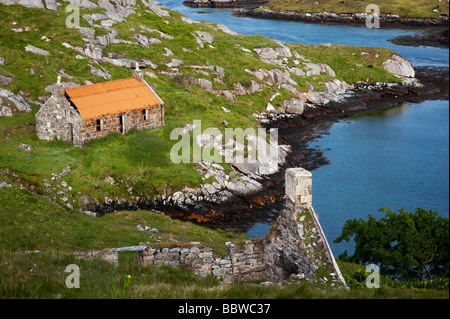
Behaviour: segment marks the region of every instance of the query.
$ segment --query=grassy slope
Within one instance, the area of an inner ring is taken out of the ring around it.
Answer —
[[[366,12],[367,5],[372,4],[377,4],[380,8],[381,14],[396,14],[402,17],[409,18],[438,18],[440,14],[449,14],[449,3],[444,1],[440,2],[436,0],[416,0],[412,2],[407,0],[347,0],[343,1],[339,0],[270,0],[264,7],[277,11],[289,11],[310,13],[315,12],[352,13],[361,13]],[[438,4],[441,11],[438,13],[432,12]]]
[[[250,114],[263,109],[273,92],[271,87],[250,97],[246,96],[234,103],[189,85],[176,78],[172,80],[156,72],[158,79],[146,79],[154,85],[166,104],[166,126],[152,131],[133,131],[124,136],[116,134],[92,142],[82,150],[64,142],[47,142],[37,139],[34,126],[34,115],[39,106],[34,106],[31,113],[16,112],[12,118],[0,117],[0,180],[12,184],[11,188],[0,188],[0,298],[113,298],[117,297],[180,298],[361,298],[406,296],[411,297],[448,297],[448,293],[430,291],[394,290],[347,292],[325,291],[305,284],[284,289],[234,285],[223,287],[214,279],[201,280],[186,269],[147,267],[136,264],[135,254],[121,253],[119,268],[99,260],[81,261],[66,253],[86,250],[135,245],[146,240],[156,246],[172,244],[171,238],[180,240],[180,244],[196,241],[213,249],[217,254],[225,254],[225,241],[242,241],[246,236],[210,230],[190,224],[172,220],[165,216],[146,211],[118,212],[98,219],[63,208],[42,195],[44,181],[51,183],[51,175],[70,165],[73,170],[64,178],[74,189],[68,192],[69,202],[76,207],[80,205],[80,193],[89,194],[95,198],[125,196],[127,184],[133,185],[134,196],[140,196],[144,193],[155,194],[168,183],[175,189],[187,185],[198,186],[202,181],[191,165],[176,165],[170,162],[168,154],[172,142],[168,138],[173,128],[201,118],[203,127],[220,126],[222,119],[228,119],[230,127],[248,127],[258,125]],[[22,91],[33,100],[48,93],[43,89],[55,81],[56,73],[62,66],[79,84],[85,81],[100,82],[104,80],[90,74],[88,61],[76,59],[77,53],[62,46],[62,42],[83,46],[81,34],[64,26],[65,16],[64,7],[55,12],[22,7],[0,5],[0,56],[6,58],[5,65],[0,65],[0,72],[15,78],[6,88],[16,93]],[[226,70],[225,85],[215,84],[218,88],[227,87],[237,82],[249,83],[252,78],[244,68],[274,67],[259,61],[254,55],[244,55],[235,45],[240,45],[250,49],[260,45],[275,46],[269,39],[257,36],[247,37],[234,37],[213,30],[206,24],[191,26],[181,23],[179,14],[172,12],[167,24],[154,14],[131,15],[127,21],[115,26],[120,30],[120,38],[126,39],[132,36],[129,28],[137,28],[141,24],[175,36],[173,40],[162,39],[163,43],[147,49],[137,46],[111,45],[104,51],[115,52],[126,52],[128,58],[149,58],[163,70],[171,58],[164,55],[163,47],[170,48],[178,58],[189,64],[203,65],[208,63],[221,66]],[[392,53],[387,50],[337,46],[330,48],[324,46],[314,47],[291,45],[293,49],[315,62],[325,62],[337,71],[339,79],[349,82],[365,80],[369,77],[372,81],[395,80],[380,67],[383,59]],[[73,262],[81,266],[82,273],[81,289],[68,290],[64,287],[65,267]],[[202,29],[215,35],[215,49],[197,50],[191,32]],[[130,70],[107,64],[103,64],[115,79],[129,76]],[[51,51],[50,57],[38,56],[23,50],[28,43]],[[139,224],[157,228],[161,233],[152,237],[134,228]],[[306,82],[319,84],[325,77],[297,79],[300,87],[309,88]],[[36,194],[18,187],[17,180],[35,185]],[[21,143],[29,144],[40,150],[35,152],[24,152],[17,147]],[[379,53],[379,58],[360,56],[361,50]],[[18,33],[11,32],[12,22],[29,31]],[[108,174],[118,182],[113,186],[103,181]],[[129,273],[132,277],[129,289],[125,289],[124,283]],[[186,74],[197,76],[188,68],[179,68]],[[145,148],[139,148],[137,141],[146,140]],[[231,109],[231,113],[223,113],[221,106]],[[348,67],[359,68],[360,72],[350,72]],[[47,42],[40,39],[44,35],[53,40]],[[182,51],[182,47],[192,49],[192,53]],[[373,70],[364,66],[369,63],[374,65]],[[23,253],[39,249],[41,253]],[[94,12],[82,9],[81,14]],[[283,92],[283,98],[289,97],[289,93]]]
[[[100,218],[95,218],[75,212],[70,212],[42,197],[14,185],[0,190],[0,299],[22,298],[203,298],[239,299],[244,298],[272,299],[277,298],[313,299],[336,298],[356,299],[393,298],[448,298],[448,289],[417,289],[393,288],[391,283],[381,280],[381,289],[368,289],[362,284],[352,279],[352,290],[334,289],[330,287],[303,282],[289,284],[282,287],[259,287],[246,284],[223,285],[212,277],[200,278],[187,269],[167,267],[146,266],[136,263],[136,252],[124,252],[119,254],[119,266],[114,266],[100,259],[84,260],[76,259],[70,252],[133,245],[143,241],[153,242],[154,247],[174,244],[169,238],[179,239],[179,245],[198,240],[204,246],[212,247],[215,252],[223,255],[226,241],[240,242],[246,236],[214,231],[188,223],[176,221],[164,216],[150,212],[120,212]],[[67,289],[64,281],[69,274],[64,272],[68,264],[77,264],[80,268],[80,289]],[[346,263],[339,263],[345,278],[358,278],[360,266]],[[134,228],[138,224],[154,227],[161,232],[157,235],[151,236]],[[11,182],[3,177],[0,181]]]
[[[0,249],[15,251],[40,250],[76,251],[99,250],[107,248],[137,245],[141,242],[148,242],[157,246],[169,245],[175,242],[169,238],[177,240],[182,238],[182,243],[188,243],[192,241],[200,242],[205,246],[212,247],[218,254],[225,254],[225,242],[232,240],[240,241],[248,237],[239,234],[235,235],[221,231],[215,231],[192,224],[174,220],[166,216],[146,211],[119,212],[107,215],[101,218],[96,218],[74,211],[67,210],[45,198],[14,185],[10,188],[0,189],[0,226]],[[149,236],[148,232],[138,231],[134,228],[138,225],[147,226],[158,229],[161,233],[160,235]]]
[[[225,128],[221,123],[226,119],[229,123],[227,127],[256,127],[257,123],[251,114],[263,111],[270,97],[279,89],[274,85],[252,95],[239,97],[236,103],[186,83],[182,77],[169,78],[159,73],[168,69],[165,65],[174,57],[186,63],[180,69],[184,76],[210,79],[216,89],[228,89],[238,82],[249,85],[255,78],[244,70],[262,68],[270,69],[275,67],[259,60],[254,53],[245,55],[237,46],[249,49],[259,46],[277,46],[270,39],[259,36],[232,36],[212,29],[213,24],[207,23],[189,25],[181,21],[179,12],[171,12],[170,17],[161,17],[142,11],[142,15],[130,15],[127,20],[114,26],[119,31],[119,39],[131,40],[141,24],[173,36],[175,39],[161,39],[162,43],[145,48],[137,45],[113,44],[104,48],[104,52],[115,52],[126,53],[126,57],[131,59],[146,58],[159,66],[155,73],[158,78],[147,78],[165,102],[165,127],[140,133],[133,132],[125,136],[115,135],[93,142],[82,150],[64,142],[48,142],[37,139],[33,123],[37,105],[30,114],[19,114],[11,118],[0,118],[0,167],[8,167],[22,173],[24,178],[41,189],[45,179],[49,182],[52,173],[58,173],[69,164],[73,170],[65,179],[73,188],[71,202],[77,208],[80,204],[78,193],[89,194],[95,199],[103,200],[104,195],[110,197],[121,196],[127,198],[126,185],[135,186],[135,196],[146,195],[153,196],[169,184],[174,190],[181,189],[184,185],[197,186],[203,181],[190,164],[173,164],[169,157],[170,148],[176,141],[169,140],[171,130],[197,119],[202,121],[202,128],[212,127]],[[75,58],[79,53],[63,46],[63,41],[75,46],[83,46],[82,35],[74,29],[65,28],[65,10],[61,6],[57,12],[14,6],[0,5],[0,56],[5,57],[5,64],[0,66],[0,73],[14,77],[7,88],[17,94],[20,90],[36,102],[39,96],[50,95],[43,88],[55,82],[56,73],[62,68],[79,83],[86,81],[100,82],[105,80],[90,73],[89,61]],[[358,55],[362,48],[344,46],[316,47],[292,45],[299,53],[315,62],[325,62],[337,71],[337,78],[348,82],[365,81],[393,81],[397,79],[382,69],[382,63],[392,52],[385,49],[366,49],[379,54],[379,58],[374,58],[369,63]],[[224,84],[213,82],[213,76],[197,75],[188,65],[220,65],[225,71]],[[214,48],[198,49],[192,33],[198,30],[207,31],[215,36]],[[326,75],[313,77],[295,78],[301,90],[308,90],[310,82],[320,90],[321,82],[329,79]],[[130,76],[131,70],[103,62],[102,67],[109,71],[114,79]],[[28,43],[49,51],[51,55],[44,57],[27,52],[23,49]],[[41,151],[25,153],[17,147],[21,143],[32,145]],[[293,94],[281,89],[281,95],[271,104],[278,105]],[[113,186],[102,181],[107,174],[122,182]],[[11,27],[20,27],[29,31],[19,33],[12,32]],[[164,46],[175,52],[173,57],[165,56]],[[94,12],[82,8],[81,15]],[[147,144],[133,142],[144,138]],[[81,18],[81,26],[88,27],[87,23]],[[103,34],[104,30],[97,28],[97,34]],[[47,41],[40,39],[44,35],[52,41]],[[230,113],[225,113],[221,107],[229,109]],[[185,47],[193,52],[184,52]],[[374,68],[368,68],[367,64],[372,64]]]

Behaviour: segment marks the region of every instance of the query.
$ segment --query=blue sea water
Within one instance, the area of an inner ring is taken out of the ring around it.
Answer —
[[[313,206],[320,217],[320,221],[335,256],[346,250],[352,251],[352,243],[333,244],[333,240],[340,235],[342,227],[347,219],[360,218],[367,219],[369,212],[379,219],[383,215],[377,211],[383,207],[389,207],[396,211],[403,207],[408,211],[414,211],[416,207],[434,210],[444,217],[449,217],[449,101],[425,101],[421,103],[412,103],[395,106],[369,114],[364,114],[336,123],[326,130],[323,137],[314,142],[324,153],[331,163],[312,171],[313,177]],[[224,24],[232,30],[245,35],[257,34],[269,37],[288,43],[321,44],[326,43],[388,48],[397,52],[407,58],[415,66],[449,66],[449,50],[440,48],[399,46],[387,41],[398,36],[414,34],[419,30],[411,29],[391,29],[383,28],[377,29],[327,24],[316,24],[287,21],[260,19],[234,16],[231,10],[220,9],[191,8],[182,5],[180,0],[160,0],[162,4],[193,19]],[[262,236],[268,229],[267,223],[259,223],[247,233],[255,237]]]
[[[286,43],[320,44],[325,43],[375,47],[385,47],[393,50],[404,56],[416,66],[448,66],[449,62],[449,54],[448,49],[444,49],[428,47],[415,47],[399,46],[387,41],[398,36],[409,35],[417,33],[418,29],[411,28],[406,30],[397,28],[393,29],[383,28],[382,23],[379,29],[370,29],[363,27],[357,27],[342,25],[330,24],[302,23],[294,21],[289,21],[262,19],[247,17],[233,15],[233,11],[228,9],[194,8],[182,5],[182,0],[161,0],[160,3],[170,9],[175,10],[192,19],[202,21],[206,21],[224,24],[233,31],[237,32],[244,35],[260,35],[270,37]]]
[[[360,218],[367,219],[370,212],[378,219],[385,215],[377,211],[383,207],[397,211],[402,208],[412,212],[418,207],[438,212],[442,216],[449,217],[449,101],[426,101],[421,103],[407,103],[368,115],[361,115],[333,124],[319,140],[313,144],[318,144],[331,163],[312,171],[313,179],[313,206],[319,214],[322,227],[335,254],[339,254],[345,249],[352,250],[344,243],[333,245],[332,241],[340,235],[343,225],[347,219]]]

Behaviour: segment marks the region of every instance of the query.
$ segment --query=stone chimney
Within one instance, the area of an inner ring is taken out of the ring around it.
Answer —
[[[61,83],[61,76],[58,76],[57,79],[57,83],[53,85],[51,90],[52,96],[57,97],[57,98],[63,96],[63,85]]]
[[[135,64],[135,70],[133,70],[133,77],[139,79],[137,80],[143,81],[144,77],[144,75],[143,71],[139,69],[139,65],[137,61]]]
[[[308,171],[302,168],[290,168],[286,170],[285,181],[285,193],[291,200],[294,204],[302,206],[307,209],[311,209],[312,205],[312,174]]]

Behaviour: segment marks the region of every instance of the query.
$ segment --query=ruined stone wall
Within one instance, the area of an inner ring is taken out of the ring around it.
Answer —
[[[300,168],[286,170],[286,193],[287,197],[285,209],[281,212],[276,221],[266,236],[258,240],[249,240],[241,244],[227,243],[227,257],[213,258],[211,248],[161,248],[157,249],[149,247],[139,252],[139,259],[142,263],[152,265],[165,264],[175,266],[189,267],[196,273],[202,276],[212,275],[226,283],[256,281],[264,281],[279,282],[287,279],[293,275],[299,278],[314,278],[333,285],[346,286],[316,215],[312,206],[312,177],[310,172]]]
[[[276,223],[264,238],[265,274],[267,280],[274,281],[283,280],[294,274],[304,277],[317,277],[319,272],[324,277],[319,279],[335,284],[347,286],[341,274],[320,224],[312,205],[312,174],[307,170],[300,168],[291,168],[286,170],[285,179],[285,190],[287,198],[285,209],[280,213]]]
[[[263,250],[258,245],[257,241],[250,240],[240,245],[236,245],[231,243],[227,243],[227,257],[213,257],[213,253],[211,249],[206,247],[200,248],[195,246],[188,248],[184,247],[156,248],[148,247],[138,252],[138,260],[142,263],[148,265],[165,265],[185,267],[189,267],[197,274],[203,277],[211,275],[226,283],[243,282],[257,280],[264,280]]]
[[[268,234],[261,239],[248,240],[242,243],[226,243],[227,256],[214,256],[211,248],[205,247],[189,246],[151,247],[143,242],[138,246],[109,249],[99,252],[77,253],[78,258],[86,258],[99,257],[117,264],[117,251],[137,251],[139,262],[146,265],[168,265],[176,267],[187,267],[200,276],[205,277],[210,275],[226,283],[260,281],[281,282],[292,276],[319,281],[332,286],[348,287],[341,274],[311,203],[312,198],[311,189],[311,173],[301,168],[287,169],[286,176],[286,191],[287,197],[285,209],[281,212]]]

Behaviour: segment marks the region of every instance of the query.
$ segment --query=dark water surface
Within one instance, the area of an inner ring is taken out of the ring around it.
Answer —
[[[347,219],[360,218],[367,219],[369,212],[379,219],[383,215],[377,211],[382,207],[390,207],[397,212],[402,207],[409,211],[414,211],[415,207],[435,210],[444,217],[449,217],[449,101],[427,101],[420,103],[410,103],[392,107],[368,114],[362,114],[336,123],[322,130],[323,135],[310,145],[322,150],[331,163],[313,170],[313,205],[320,218],[322,226],[335,256],[339,255],[345,249],[352,250],[352,244],[333,244],[333,240],[340,235],[342,227]],[[387,41],[397,36],[414,34],[418,30],[410,29],[375,29],[325,24],[317,24],[238,17],[233,15],[231,10],[221,9],[192,8],[181,5],[181,0],[160,0],[163,5],[194,19],[224,24],[232,30],[246,35],[261,34],[284,42],[312,44],[328,43],[389,48],[404,56],[416,66],[449,66],[449,49],[399,46]],[[270,225],[261,221],[247,233],[256,237],[264,235]]]

